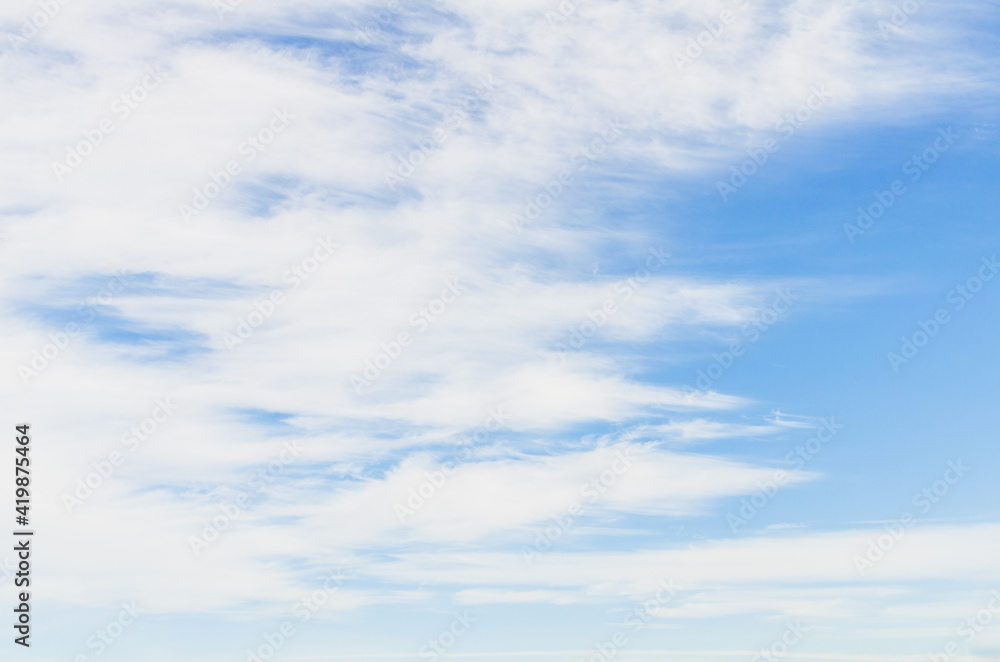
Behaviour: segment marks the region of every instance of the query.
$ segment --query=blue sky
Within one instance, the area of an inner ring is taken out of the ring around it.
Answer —
[[[5,421],[34,429],[35,628],[31,662],[475,659],[717,662],[724,660],[983,661],[1000,655],[996,414],[1000,309],[996,68],[998,3],[779,1],[363,3],[167,2],[51,5],[19,0],[0,8],[4,153],[0,240]],[[10,597],[13,555],[0,553],[0,584]],[[859,207],[878,217],[859,229]]]

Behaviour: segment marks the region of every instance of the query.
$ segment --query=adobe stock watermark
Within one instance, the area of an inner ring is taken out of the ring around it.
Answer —
[[[358,47],[369,46],[373,41],[373,37],[383,31],[401,11],[401,3],[397,0],[391,0],[386,5],[386,9],[382,9],[370,14],[370,18],[362,23],[355,26],[355,31],[353,40],[353,44]]]
[[[772,662],[787,656],[792,648],[802,640],[803,636],[803,626],[800,620],[793,622],[786,622],[786,628],[782,635],[771,644],[766,650],[762,650],[752,658],[752,662]]]
[[[157,399],[150,415],[144,418],[121,436],[120,443],[126,450],[112,450],[101,460],[90,463],[94,470],[76,480],[76,487],[72,494],[62,493],[62,500],[67,512],[72,515],[75,509],[91,498],[96,491],[139,449],[140,445],[153,437],[160,428],[177,411],[177,405],[171,402],[169,397]]]
[[[542,191],[525,199],[525,204],[520,212],[512,214],[510,224],[519,235],[528,223],[535,223],[542,217],[543,213],[557,201],[580,173],[585,171],[605,154],[611,145],[618,141],[629,126],[616,117],[615,119],[605,123],[604,128],[599,132],[583,147],[576,150],[571,157],[569,167],[564,167],[553,175]]]
[[[224,190],[243,172],[243,168],[251,163],[259,154],[263,153],[279,134],[283,132],[297,116],[290,114],[286,108],[280,109],[275,108],[267,124],[255,134],[246,137],[239,145],[237,149],[238,154],[243,157],[242,163],[237,159],[229,159],[220,170],[209,172],[209,180],[194,189],[190,204],[180,204],[179,208],[182,221],[190,224],[191,218],[206,210],[213,200]]]
[[[548,22],[551,28],[555,29],[561,24],[565,23],[570,17],[574,15],[577,9],[577,5],[570,0],[561,0],[555,10],[547,10],[543,12],[543,16]]]
[[[450,624],[437,635],[429,639],[426,644],[419,649],[418,654],[420,658],[429,660],[433,662],[443,655],[464,635],[470,630],[471,624],[475,623],[476,619],[470,616],[467,609],[460,614],[456,614]]]
[[[240,518],[248,510],[253,498],[276,480],[288,466],[295,462],[303,451],[296,440],[291,442],[285,442],[276,458],[271,461],[264,467],[255,470],[245,482],[246,489],[239,489],[235,495],[219,506],[220,514],[205,523],[201,536],[189,536],[189,544],[196,557],[213,544],[229,526]]]
[[[136,600],[126,603],[122,603],[122,608],[114,618],[104,626],[100,628],[86,640],[86,646],[95,652],[88,654],[81,654],[74,657],[74,662],[91,662],[103,654],[106,650],[120,639],[128,628],[130,628],[145,610],[136,605]]]
[[[563,512],[552,516],[553,523],[537,533],[532,546],[525,545],[521,547],[522,556],[527,564],[531,564],[548,550],[568,532],[576,520],[584,514],[587,507],[596,503],[617,483],[618,479],[626,473],[633,463],[632,448],[627,446],[624,452],[620,449],[615,451],[614,458],[609,467],[580,486],[579,492],[586,502],[575,501]]]
[[[776,495],[779,489],[789,483],[790,476],[787,470],[774,470],[770,480],[758,482],[758,491],[751,495],[742,499],[738,513],[728,512],[726,519],[732,532],[736,533],[740,527],[744,526],[763,510]],[[815,435],[786,455],[784,460],[793,464],[792,471],[800,470],[813,458],[822,451],[826,444],[833,440],[844,425],[836,423],[835,418],[820,418],[821,425]]]
[[[369,387],[402,355],[403,351],[413,343],[415,337],[404,331],[399,333],[394,340],[381,344],[381,350],[373,357],[365,360],[361,374],[352,374],[350,379],[352,387],[356,395],[361,395],[364,389]],[[409,318],[410,325],[415,328],[417,336],[426,331],[431,323],[440,318],[450,305],[454,303],[462,293],[457,277],[452,276],[444,281],[445,286],[440,295],[412,313]]]
[[[713,354],[713,361],[706,368],[697,370],[694,386],[686,385],[682,387],[686,402],[690,403],[697,397],[702,397],[710,392],[714,384],[718,380],[735,364],[736,360],[745,354],[748,346],[755,343],[775,324],[785,315],[799,298],[787,289],[776,291],[777,297],[769,307],[761,311],[750,321],[741,326],[742,339],[733,342],[725,352]]]
[[[29,17],[24,19],[19,33],[8,35],[9,45],[17,52],[37,35],[46,25],[60,13],[63,7],[69,4],[72,0],[39,0],[38,5],[40,11],[34,13]]]
[[[704,23],[705,28],[694,37],[688,39],[686,48],[681,52],[674,53],[673,60],[679,71],[698,60],[716,41],[725,31],[726,27],[735,20],[736,15],[732,9],[727,8],[720,11],[717,17],[709,20]],[[735,4],[736,9],[740,10],[748,8],[750,4],[748,0],[738,0]]]
[[[853,244],[857,236],[863,235],[908,191],[903,178],[896,178],[886,189],[873,191],[874,201],[867,205],[858,207],[858,217],[855,223],[844,223],[843,228],[846,238]],[[909,176],[909,182],[915,183],[939,160],[942,154],[950,150],[958,137],[949,126],[947,129],[938,129],[938,135],[921,153],[913,155],[901,165],[902,174]]]
[[[492,97],[497,86],[501,85],[503,81],[496,80],[491,73],[486,77],[481,77],[474,95],[468,95],[462,98],[458,104],[450,106],[444,113],[445,121],[416,142],[416,149],[411,150],[407,155],[397,155],[398,164],[395,173],[388,170],[384,172],[385,181],[389,189],[393,191],[412,177],[416,171],[426,163],[442,145],[447,142],[453,132],[464,126],[469,119],[469,114],[477,110]]]
[[[902,336],[899,352],[887,352],[887,359],[894,372],[898,373],[900,366],[909,363],[929,341],[937,336],[945,325],[949,324],[952,318],[947,308],[941,307],[929,319],[918,322],[918,329],[908,336]],[[961,311],[996,275],[1000,269],[996,255],[989,258],[983,257],[977,273],[948,292],[946,302],[951,304],[951,312]]]
[[[645,266],[638,269],[629,277],[618,281],[614,284],[615,296],[606,298],[600,307],[586,312],[586,318],[570,331],[565,342],[557,342],[555,348],[561,361],[565,362],[571,351],[580,349],[615,315],[619,312],[621,304],[631,299],[642,286],[649,281],[653,273],[661,269],[670,256],[661,250],[649,248],[650,256],[646,258]]]
[[[396,502],[393,508],[401,524],[405,524],[406,518],[412,516],[418,511],[443,488],[449,477],[455,474],[459,465],[471,459],[473,450],[473,444],[483,444],[495,433],[503,428],[508,417],[501,406],[489,409],[489,414],[484,423],[469,436],[461,437],[460,444],[463,448],[457,462],[446,462],[442,464],[440,470],[431,472],[424,472],[425,481],[415,488],[410,488],[408,496],[404,503]]]
[[[237,8],[243,4],[244,0],[216,0],[213,6],[219,20],[223,20],[227,14],[234,12]]]
[[[679,589],[674,583],[673,579],[668,580],[660,580],[658,590],[653,597],[637,604],[628,611],[621,627],[612,634],[608,639],[594,646],[594,652],[587,657],[581,657],[579,662],[612,662],[629,644],[630,638],[646,627],[653,617],[657,615],[664,605],[668,604],[675,596]]]
[[[791,138],[812,119],[815,113],[828,104],[834,97],[826,90],[826,84],[812,86],[810,96],[792,112],[787,113],[775,128],[779,135],[777,139],[768,138],[761,147],[747,149],[748,158],[741,163],[730,167],[731,175],[727,181],[717,180],[717,190],[724,202],[746,185],[752,177],[764,167],[772,155],[779,151],[782,144]]]
[[[884,526],[885,533],[869,540],[864,555],[856,554],[853,559],[856,570],[861,575],[881,561],[892,548],[905,536],[906,532],[916,524],[917,520],[912,512],[906,511],[898,520]],[[949,494],[952,488],[970,471],[970,467],[964,465],[962,458],[947,461],[947,468],[940,478],[913,495],[911,502],[922,516],[928,514],[936,504]]]
[[[255,299],[253,310],[238,319],[233,333],[224,333],[223,342],[230,353],[249,340],[263,323],[274,315],[278,307],[284,303],[290,292],[298,289],[317,272],[322,264],[332,258],[335,252],[341,246],[328,237],[316,237],[313,252],[285,271],[282,276],[282,282],[287,284],[286,289],[273,289],[265,299]]]
[[[128,284],[124,270],[115,271],[105,286],[95,297],[89,297],[74,309],[81,322],[69,322],[64,325],[62,331],[48,333],[49,342],[32,350],[30,361],[18,365],[18,374],[23,384],[27,386],[31,380],[37,377],[52,364],[61,353],[70,346],[73,340],[80,336],[83,324],[94,320],[102,308],[111,304],[115,296],[121,293]]]
[[[346,578],[341,570],[334,572],[327,570],[319,579],[323,581],[322,586],[314,590],[307,596],[296,603],[291,609],[291,615],[303,623],[307,622],[329,602],[331,597],[341,589]],[[279,652],[297,632],[294,622],[289,619],[279,624],[276,630],[267,632],[262,635],[263,643],[246,649],[246,662],[266,662],[276,656]]]
[[[964,639],[965,645],[971,644],[983,630],[990,626],[1000,612],[1000,591],[995,589],[991,591],[991,598],[988,603],[973,616],[967,617],[956,627],[955,632],[956,637],[946,643],[939,653],[929,653],[928,657],[931,662],[949,662],[955,658],[961,653]]]
[[[919,12],[926,0],[904,0],[894,5],[889,21],[879,20],[877,26],[883,39],[888,39],[892,36],[898,34],[914,15]]]
[[[81,131],[84,139],[67,148],[64,160],[52,162],[52,168],[58,182],[62,183],[67,175],[75,171],[105,140],[111,134],[149,97],[149,93],[158,88],[167,75],[161,71],[160,65],[156,65],[155,69],[151,66],[146,68],[146,74],[138,85],[117,97],[109,109],[115,115],[102,118],[95,127]]]

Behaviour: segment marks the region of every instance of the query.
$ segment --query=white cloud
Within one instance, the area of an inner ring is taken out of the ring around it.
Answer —
[[[467,603],[570,602],[639,595],[666,568],[694,591],[686,616],[822,610],[841,616],[891,583],[995,577],[996,527],[921,528],[864,582],[853,575],[850,560],[867,531],[710,541],[695,547],[598,554],[553,550],[534,569],[496,547],[534,529],[579,497],[580,484],[601,471],[615,446],[587,447],[588,426],[648,426],[645,433],[683,441],[759,437],[788,427],[788,422],[733,423],[729,415],[753,404],[746,395],[714,393],[687,400],[679,386],[651,378],[650,355],[675,361],[675,342],[738,329],[782,286],[801,286],[820,299],[838,288],[802,280],[729,282],[662,269],[586,345],[562,361],[553,349],[642,264],[653,241],[589,204],[603,195],[628,197],[664,177],[723,172],[746,146],[759,143],[819,85],[827,85],[834,100],[802,130],[816,132],[840,122],[876,121],[918,99],[931,108],[937,95],[962,95],[993,82],[972,53],[941,60],[946,28],[922,27],[886,44],[875,25],[890,3],[795,1],[749,6],[701,58],[679,72],[672,57],[729,2],[582,2],[564,24],[550,26],[537,2],[462,2],[404,9],[368,50],[352,50],[353,22],[376,8],[356,2],[245,3],[221,21],[208,3],[70,3],[21,50],[4,49],[0,129],[3,230],[2,396],[48,440],[37,449],[54,496],[71,489],[163,395],[176,398],[180,412],[77,514],[69,517],[56,496],[38,502],[39,526],[53,542],[39,554],[48,569],[40,592],[54,600],[87,605],[135,594],[160,611],[228,610],[254,601],[294,601],[300,576],[282,560],[357,566],[366,577],[412,584],[425,577],[455,586],[456,599]],[[594,510],[602,525],[624,516],[694,517],[725,497],[751,493],[774,470],[746,461],[650,448]],[[215,499],[270,459],[287,437],[304,441],[304,458],[203,557],[193,557],[187,539],[218,511]],[[509,423],[404,528],[391,508],[458,435],[475,427],[498,405],[510,411]],[[537,222],[518,235],[508,221],[615,117],[630,127]],[[169,75],[61,184],[52,167],[157,63]],[[396,192],[384,178],[486,76],[501,81]],[[233,353],[222,338],[274,288],[285,289],[288,301]],[[189,225],[178,208],[233,158],[244,171]],[[359,397],[349,379],[404,330],[414,343]],[[26,386],[17,373],[67,320],[84,330]],[[290,287],[281,276],[309,255],[317,237],[332,237],[341,247],[301,288]],[[76,311],[119,268],[138,277],[92,321],[84,323]],[[423,332],[409,321],[454,275],[467,291]],[[297,117],[251,162],[239,144],[283,107]],[[351,606],[423,599],[425,594],[356,589]],[[15,1],[0,8],[0,17],[13,31],[36,5]],[[288,427],[257,422],[245,410],[281,413]],[[744,587],[752,582],[778,587],[761,602]],[[416,554],[409,550],[433,544],[468,548]],[[398,554],[397,561],[372,561],[372,550]]]

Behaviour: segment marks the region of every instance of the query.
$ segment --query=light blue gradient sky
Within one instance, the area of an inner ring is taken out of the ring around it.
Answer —
[[[272,660],[432,659],[426,647],[466,611],[474,621],[441,659],[591,660],[616,633],[626,636],[613,660],[749,661],[795,624],[803,631],[782,660],[918,661],[956,641],[955,661],[996,659],[1000,634],[987,607],[1000,582],[996,428],[1000,280],[988,282],[959,309],[951,293],[1000,253],[995,2],[929,2],[892,29],[893,2],[497,2],[371,4],[248,0],[223,13],[206,1],[107,2],[63,6],[33,37],[1,45],[3,183],[0,205],[4,425],[30,420],[34,430],[35,645],[9,654],[35,661],[243,661],[286,621],[296,628]],[[843,228],[898,179],[907,188],[869,230],[850,241]],[[60,182],[52,165],[109,116],[116,128]],[[886,358],[941,308],[950,320],[898,370]],[[145,610],[101,655],[87,642],[118,615],[124,600]],[[858,559],[908,512],[917,519],[873,566],[859,572]],[[767,144],[778,146],[737,191],[721,196],[718,184]],[[205,550],[191,543],[243,491],[250,501]],[[655,595],[662,580],[678,589],[638,630],[624,625],[630,611]],[[80,504],[77,485],[116,449],[127,459]],[[148,66],[166,74],[123,119],[111,104],[143,81]],[[295,608],[337,570],[344,582],[306,622]],[[916,182],[905,165],[943,133],[955,138]],[[674,57],[725,11],[733,18],[681,69]],[[15,35],[40,5],[12,0],[0,9],[0,25]],[[402,332],[410,343],[361,389],[355,380]],[[184,214],[229,161],[241,168],[203,210]],[[166,398],[177,407],[137,445],[123,441]],[[830,96],[789,134],[779,126],[821,87]],[[264,148],[249,150],[247,138],[269,127],[276,112],[293,116]],[[801,464],[793,455],[832,420],[837,433]],[[615,310],[582,344],[573,337],[607,300]],[[985,608],[990,623],[970,640],[956,628]],[[519,229],[511,222],[544,194],[556,199]],[[397,507],[423,486],[431,495],[401,523]],[[602,477],[614,483],[591,504],[581,486]],[[261,310],[267,319],[234,346],[241,324]],[[69,323],[80,328],[65,348],[46,347]],[[947,491],[928,509],[918,494],[936,486]],[[718,357],[740,339],[745,352],[731,363]],[[737,528],[732,522],[751,499],[760,506]],[[651,249],[670,256],[646,276]],[[793,301],[768,323],[779,292]]]

